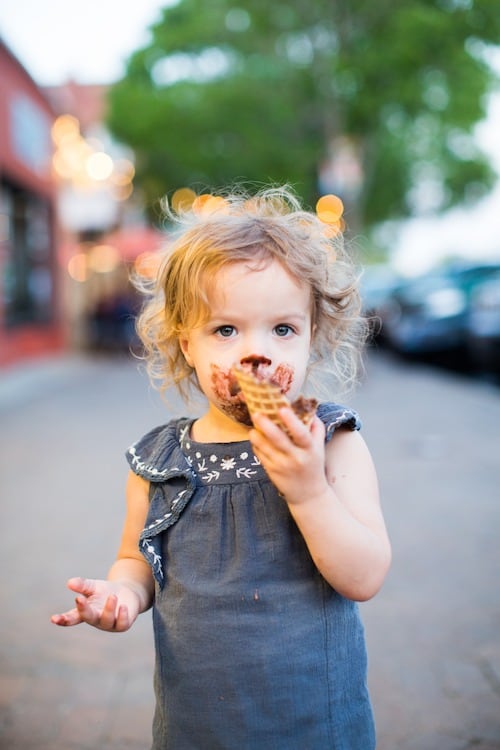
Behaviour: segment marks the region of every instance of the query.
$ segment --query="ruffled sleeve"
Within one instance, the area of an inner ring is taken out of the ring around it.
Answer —
[[[340,428],[348,429],[352,431],[361,429],[361,421],[357,412],[350,408],[337,404],[328,402],[319,404],[317,412],[318,416],[325,425],[326,433],[325,439],[327,443],[332,437],[335,431]]]
[[[193,494],[195,487],[195,483],[192,471],[180,449],[179,440],[183,430],[189,430],[190,420],[179,420],[153,429],[126,450],[126,458],[132,471],[150,482],[150,504],[144,528],[139,537],[139,548],[151,567],[155,579],[162,589],[164,582],[164,575],[160,535],[177,521]]]
[[[190,422],[186,420],[172,422],[154,428],[129,447],[125,454],[131,470],[138,475],[151,482],[163,482],[171,476],[177,475],[188,469],[188,465],[179,447],[178,432],[183,429],[189,429]]]

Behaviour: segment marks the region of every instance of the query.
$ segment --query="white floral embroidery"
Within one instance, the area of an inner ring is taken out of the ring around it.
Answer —
[[[181,443],[184,442],[186,435],[189,432],[191,425],[189,422],[181,428],[180,433],[180,439]]]
[[[256,474],[256,471],[251,469],[250,467],[245,467],[247,468],[241,468],[236,470],[236,475],[239,479],[242,475],[243,476],[247,478],[250,478],[251,476]]]
[[[155,467],[141,460],[141,458],[137,453],[135,444],[128,449],[128,452],[131,457],[131,465],[135,472],[140,475],[144,472],[156,477],[165,477],[174,472],[178,471],[178,467],[170,467],[162,471],[159,470]]]
[[[150,560],[151,566],[152,564],[153,571],[157,571],[161,579],[163,579],[163,570],[162,565],[161,556],[157,554],[154,547],[151,543],[151,539],[144,539],[141,543],[145,550]]]
[[[187,433],[181,442],[181,446],[186,457],[188,464],[193,467],[199,479],[206,484],[213,484],[218,481],[231,483],[234,479],[242,481],[264,476],[261,464],[255,455],[249,450],[244,449],[239,452],[230,453],[231,448],[225,445],[217,446],[206,446],[206,452],[199,445],[189,440]],[[209,451],[214,450],[220,450],[220,453]]]
[[[162,518],[157,519],[148,526],[148,530],[154,528],[172,515],[170,512],[165,514]]]
[[[186,494],[187,490],[183,490],[179,492],[177,496],[174,500],[171,505],[172,509],[175,507],[182,497]]]
[[[215,470],[210,472],[209,472],[202,477],[205,481],[209,483],[214,479],[218,479],[221,473]]]

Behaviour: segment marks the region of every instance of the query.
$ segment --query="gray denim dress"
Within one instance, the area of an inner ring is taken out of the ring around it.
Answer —
[[[249,441],[208,445],[190,440],[191,419],[179,419],[152,430],[126,452],[131,469],[150,482],[150,509],[140,540],[140,548],[151,566],[156,584],[153,618],[156,652],[155,684],[156,708],[153,726],[153,750],[373,750],[375,744],[373,719],[366,683],[366,655],[363,628],[356,603],[337,594],[318,572],[284,501],[253,454]],[[336,428],[360,429],[356,412],[334,404],[321,404],[317,413],[325,424],[328,441]]]

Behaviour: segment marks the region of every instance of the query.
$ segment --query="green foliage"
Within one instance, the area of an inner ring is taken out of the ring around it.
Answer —
[[[151,43],[131,56],[125,77],[111,89],[109,125],[115,135],[136,150],[137,180],[151,206],[163,195],[185,185],[202,190],[218,188],[234,181],[291,183],[311,206],[318,195],[318,167],[328,157],[339,158],[339,144],[350,143],[364,175],[361,184],[335,180],[330,186],[344,198],[355,222],[366,227],[385,219],[407,216],[418,209],[413,188],[417,180],[440,186],[432,208],[437,210],[480,195],[490,187],[495,175],[472,141],[473,127],[484,117],[487,95],[497,80],[486,61],[486,51],[500,39],[500,0],[377,0],[295,0],[270,2],[262,0],[184,0],[164,9],[161,20],[152,28]]]

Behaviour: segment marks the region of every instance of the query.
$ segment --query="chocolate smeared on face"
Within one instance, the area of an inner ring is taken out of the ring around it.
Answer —
[[[222,412],[235,421],[248,427],[252,427],[253,423],[251,419],[249,411],[246,404],[243,402],[230,404],[220,404],[220,408]]]
[[[241,360],[240,364],[242,368],[246,369],[246,366],[250,366],[253,375],[257,375],[262,369],[270,366],[272,361],[263,356],[259,355],[249,355]]]
[[[263,378],[268,376],[264,371],[271,365],[271,360],[261,355],[250,355],[240,360],[240,366],[244,369],[250,371],[256,377]],[[231,396],[236,396],[241,390],[240,386],[231,371],[229,376],[230,378],[229,391]]]
[[[291,403],[283,391],[282,384],[286,389],[288,381],[292,382],[290,368],[285,367],[278,375],[276,380],[282,380],[281,384],[269,377],[265,378],[261,372],[256,376],[252,370],[238,366],[233,367],[233,373],[239,384],[250,414],[252,421],[257,414],[262,414],[277,425],[285,432],[290,435],[287,427],[281,416],[281,409],[288,406],[305,426],[310,426],[314,418],[318,402],[314,399],[308,399],[300,395]]]
[[[270,380],[271,383],[279,386],[283,394],[285,394],[289,391],[292,384],[293,379],[294,369],[291,365],[285,364],[280,364],[276,369]]]
[[[257,355],[250,355],[240,360],[240,368],[251,373],[257,380],[266,381],[279,387],[282,393],[287,393],[291,386],[293,378],[294,369],[291,365],[284,363],[278,365],[273,373],[269,370],[272,361],[263,356]]]
[[[236,421],[247,426],[252,426],[252,421],[240,387],[231,369],[227,370],[221,368],[215,364],[211,364],[212,373],[211,377],[214,395],[218,406],[221,411]],[[242,359],[239,366],[246,369],[259,379],[266,380],[279,387],[283,394],[289,391],[292,384],[294,369],[291,365],[284,363],[277,366],[274,372],[270,372],[271,359],[258,355],[251,355]]]
[[[241,392],[241,388],[237,381],[232,382],[232,375],[230,381],[229,386],[228,385],[229,393],[231,396],[235,396],[239,393]]]
[[[231,371],[222,369],[213,363],[211,366],[212,372],[211,380],[215,397],[220,410],[236,421],[250,427],[252,423],[249,412],[242,395],[240,387]]]

